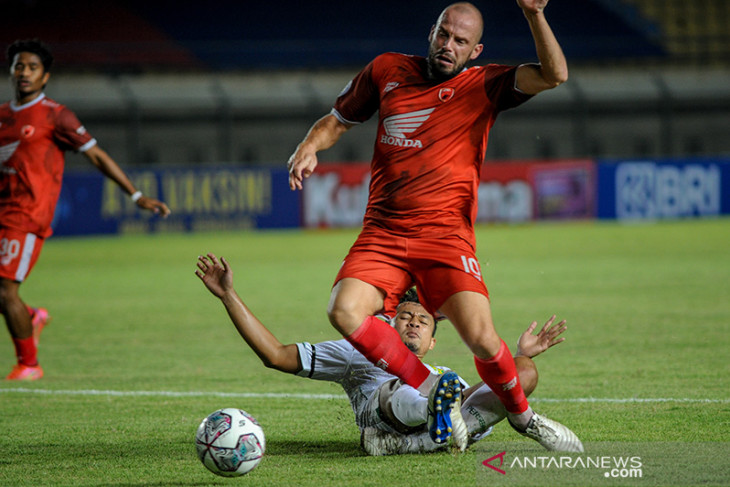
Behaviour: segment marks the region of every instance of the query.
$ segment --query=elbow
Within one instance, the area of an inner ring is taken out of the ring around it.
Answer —
[[[265,367],[271,369],[287,373],[296,373],[299,369],[299,364],[298,353],[295,344],[289,347],[285,347],[281,350],[277,352],[269,354],[259,354],[259,357]],[[294,353],[290,352],[294,349]]]
[[[565,70],[561,72],[556,81],[556,86],[558,86],[568,81],[569,77],[569,74],[567,68]]]
[[[568,81],[568,72],[567,68],[554,73],[550,78],[551,79],[546,80],[549,85],[549,89],[555,88]]]
[[[569,71],[567,65],[564,66],[564,67],[556,72],[555,81],[555,87],[556,87],[568,81],[569,77]]]
[[[287,370],[284,363],[274,358],[262,358],[263,365],[269,369],[286,372]]]
[[[261,359],[264,366],[269,369],[273,369],[278,370],[278,366],[277,365],[274,361],[267,357],[262,357]]]
[[[555,62],[547,65],[541,64],[539,67],[541,77],[546,89],[553,89],[564,83],[568,80],[569,74],[567,63],[563,62]]]

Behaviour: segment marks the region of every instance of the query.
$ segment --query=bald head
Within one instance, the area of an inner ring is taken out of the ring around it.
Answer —
[[[475,43],[477,43],[481,40],[483,32],[483,19],[480,11],[472,4],[468,2],[457,2],[446,7],[440,15],[437,21],[437,26],[441,24],[445,16],[446,16],[453,12],[453,14],[459,16],[465,23],[470,24],[469,28],[473,29],[476,35]]]
[[[457,76],[465,67],[468,62],[477,58],[484,47],[480,42],[483,30],[483,20],[480,12],[475,6],[467,2],[459,2],[448,6],[443,11],[432,28],[429,36],[428,75],[432,80],[441,81]]]

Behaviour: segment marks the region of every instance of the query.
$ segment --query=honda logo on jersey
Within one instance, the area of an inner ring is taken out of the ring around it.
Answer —
[[[429,119],[430,115],[434,110],[434,108],[422,110],[388,117],[383,120],[383,124],[386,134],[381,135],[379,141],[387,145],[391,145],[401,147],[413,147],[422,148],[423,146],[420,140],[416,139],[408,139],[407,135],[417,130],[425,121]]]

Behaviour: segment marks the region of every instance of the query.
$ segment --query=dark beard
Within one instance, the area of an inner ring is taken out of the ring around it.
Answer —
[[[465,64],[455,66],[454,70],[449,73],[445,73],[441,71],[435,67],[436,64],[434,60],[435,56],[433,54],[429,54],[429,55],[426,59],[426,70],[427,78],[432,81],[441,82],[446,81],[453,78],[463,70],[465,66]]]
[[[411,352],[416,353],[419,351],[417,345],[413,343],[405,343],[406,346]]]

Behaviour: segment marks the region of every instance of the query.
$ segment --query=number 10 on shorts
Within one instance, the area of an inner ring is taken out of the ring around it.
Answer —
[[[481,270],[478,261],[473,257],[462,256],[461,255],[461,259],[463,266],[465,272],[472,275],[481,281],[482,279],[481,274]]]

